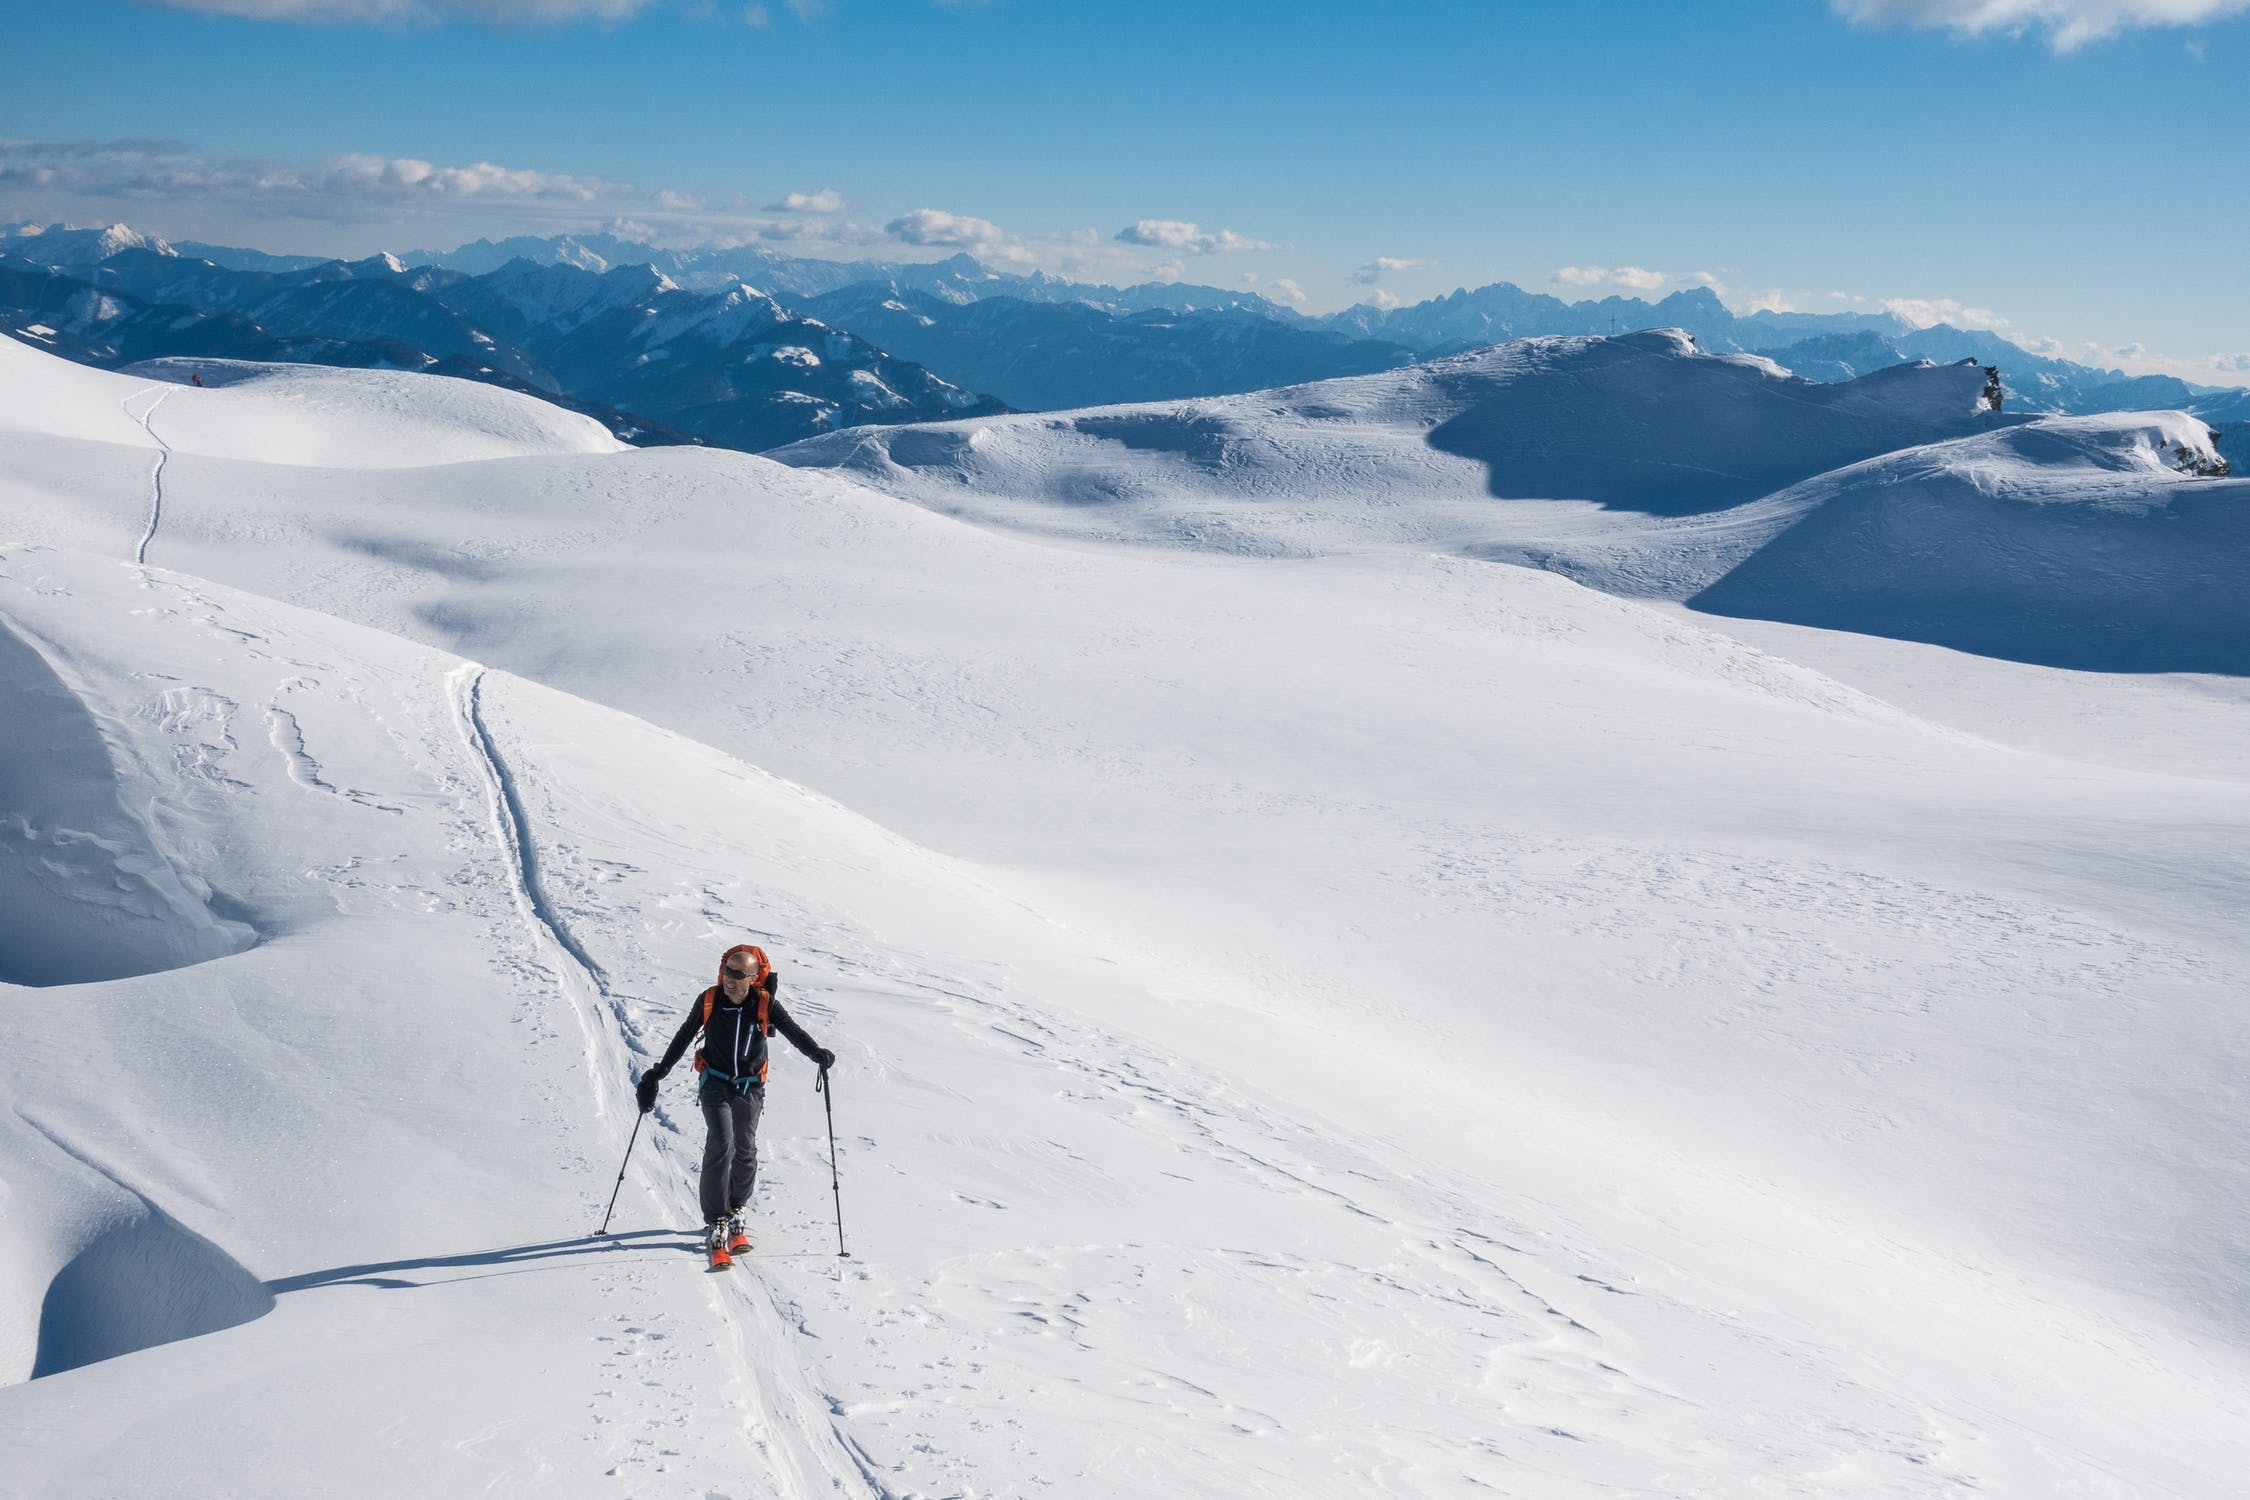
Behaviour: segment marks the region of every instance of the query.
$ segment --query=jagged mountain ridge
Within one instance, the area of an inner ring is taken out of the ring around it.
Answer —
[[[1893,313],[1732,312],[1708,287],[1688,288],[1655,301],[1621,296],[1571,303],[1502,281],[1387,310],[1365,303],[1314,319],[1256,293],[1177,283],[1147,283],[1121,288],[993,271],[965,253],[935,263],[829,262],[753,250],[667,251],[605,235],[515,239],[504,243],[510,253],[535,260],[647,261],[692,286],[696,277],[740,275],[789,302],[886,282],[960,304],[1001,296],[1037,303],[1080,303],[1120,316],[1160,308],[1178,312],[1225,312],[1396,344],[1429,358],[1520,337],[1607,334],[1653,327],[1683,327],[1714,352],[1762,353],[1794,369],[1789,353],[1807,360],[1807,379],[1852,378],[1830,372],[1821,355],[1798,347],[1812,341],[1872,335],[1893,347],[1893,364],[1922,358],[1946,364],[1970,357],[2000,367],[2011,407],[2042,412],[2085,413],[2159,405],[2197,411],[2221,426],[2238,418],[2204,406],[2229,400],[2228,390],[2179,381],[2156,401],[2112,389],[2131,378],[2124,372],[2039,356],[1995,333],[1936,325],[1918,328]],[[415,252],[408,261],[469,265],[484,241],[452,253]],[[839,311],[836,322],[880,343],[878,318],[857,327]],[[1217,385],[1168,391],[1178,397],[1226,393]],[[1107,401],[1149,399],[1136,388],[1100,396]],[[1852,363],[1852,375],[1878,367],[1865,357]],[[966,374],[940,366],[940,372],[974,386]]]
[[[286,271],[245,271],[134,243],[79,273],[0,254],[0,316],[12,332],[81,361],[110,367],[166,356],[268,360],[427,370],[489,380],[611,415],[612,430],[641,441],[681,438],[755,451],[846,425],[984,414],[1005,409],[1001,403],[957,387],[850,334],[800,316],[740,284],[716,295],[689,291],[648,267],[628,267],[606,274],[518,262],[482,277],[406,264],[388,255]]]

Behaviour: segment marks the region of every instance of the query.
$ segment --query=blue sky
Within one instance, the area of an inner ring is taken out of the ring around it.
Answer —
[[[1731,305],[1901,309],[1985,324],[2067,357],[2250,385],[2250,166],[2250,0],[1606,0],[1421,4],[862,0],[78,0],[70,6],[10,4],[11,84],[0,98],[0,219],[122,220],[164,235],[327,254],[451,246],[476,236],[627,225],[663,242],[757,239],[806,254],[920,259],[966,248],[992,263],[1115,281],[1160,276],[1259,289],[1315,310],[1506,280],[1571,298],[1714,284]]]

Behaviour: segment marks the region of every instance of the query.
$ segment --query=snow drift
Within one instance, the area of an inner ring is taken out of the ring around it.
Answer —
[[[241,951],[256,940],[250,925],[215,914],[212,889],[193,872],[198,860],[176,858],[157,826],[169,772],[213,776],[208,703],[191,690],[168,691],[149,709],[173,736],[168,766],[122,777],[100,726],[38,649],[0,618],[0,702],[7,703],[8,731],[0,740],[0,982],[28,985],[68,984],[156,972]]]

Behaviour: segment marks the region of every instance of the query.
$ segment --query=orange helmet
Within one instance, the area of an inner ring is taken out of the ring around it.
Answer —
[[[751,944],[738,944],[728,948],[722,953],[719,965],[722,972],[715,981],[723,983],[725,968],[728,960],[738,955],[748,955],[753,963],[752,986],[760,985],[773,970],[763,949]]]

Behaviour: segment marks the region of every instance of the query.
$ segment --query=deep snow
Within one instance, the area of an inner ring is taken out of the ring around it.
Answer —
[[[241,418],[233,399],[7,351],[11,383],[82,395],[0,405],[0,614],[9,627],[8,803],[43,831],[110,816],[93,849],[178,899],[136,899],[141,975],[0,992],[9,1009],[0,1242],[1,1421],[11,1493],[1226,1494],[2230,1494],[2245,1453],[2242,959],[2250,784],[2218,751],[2241,742],[2241,698],[2163,679],[2067,677],[1889,641],[1881,669],[2014,706],[2009,732],[1890,702],[1663,608],[1435,550],[1368,546],[1319,476],[1266,475],[1306,556],[1270,559],[1023,537],[741,454],[575,451],[567,416],[542,454],[487,456],[499,391],[444,381],[370,388],[369,405],[420,432],[411,471],[358,461],[349,375],[321,411]],[[849,1262],[834,1257],[824,1137],[801,1059],[777,1058],[755,1274],[702,1278],[682,1234],[700,1128],[676,1082],[622,1199],[617,1241],[588,1241],[628,1132],[630,1060],[661,1044],[725,942],[749,937],[776,955],[799,1013],[836,1049]],[[2076,713],[2113,692],[2138,724],[2212,753],[2150,771]],[[75,949],[8,907],[6,954]],[[92,878],[20,865],[64,910]],[[114,1303],[90,1293],[125,1258],[152,1272]],[[326,467],[257,462],[265,437]]]

